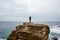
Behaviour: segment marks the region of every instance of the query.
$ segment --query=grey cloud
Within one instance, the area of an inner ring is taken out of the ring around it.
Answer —
[[[32,16],[34,21],[34,19],[39,19],[41,21],[59,21],[60,19],[60,0],[0,0],[0,21],[4,20],[2,21],[6,20],[4,21],[11,21],[9,20],[14,21],[18,21],[16,19],[22,18],[20,19],[23,20],[23,18],[26,18],[26,20],[28,16]],[[6,19],[4,18],[7,17]]]

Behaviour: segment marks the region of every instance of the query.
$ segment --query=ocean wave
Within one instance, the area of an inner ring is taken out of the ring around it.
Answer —
[[[52,26],[52,28],[50,28],[50,32],[53,33],[60,33],[60,27],[58,26]]]
[[[60,25],[54,25],[56,26],[52,26],[52,28],[60,28]]]
[[[50,28],[50,32],[49,39],[51,39],[55,37],[56,37],[60,40],[60,26],[58,25],[54,25],[56,26],[51,26]]]
[[[5,39],[0,39],[1,40],[7,40]]]
[[[52,33],[60,33],[60,28],[51,28],[50,31]]]

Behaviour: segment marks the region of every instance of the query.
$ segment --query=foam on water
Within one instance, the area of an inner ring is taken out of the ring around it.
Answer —
[[[56,28],[51,28],[50,30],[52,34],[52,32],[55,33],[60,33],[60,28],[58,27],[54,27]]]
[[[60,40],[60,27],[57,25],[55,26],[50,27],[50,35],[49,36],[51,40],[55,35],[59,40]]]
[[[7,40],[5,39],[0,39],[1,40]]]

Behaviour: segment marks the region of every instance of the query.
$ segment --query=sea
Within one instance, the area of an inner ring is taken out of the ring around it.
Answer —
[[[0,40],[7,40],[8,36],[11,34],[12,30],[15,30],[16,26],[24,23],[19,21],[19,22],[6,21],[0,21]],[[59,40],[60,40],[60,22],[52,22],[54,21],[50,22],[44,22],[36,21],[32,23],[41,24],[45,24],[49,26],[50,30],[49,39],[47,40],[52,40],[53,37],[57,37],[58,39]]]

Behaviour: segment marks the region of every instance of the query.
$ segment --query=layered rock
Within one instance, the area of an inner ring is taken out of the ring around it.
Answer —
[[[48,25],[40,24],[35,24],[31,22],[25,22],[21,25],[16,26],[16,30],[12,31],[12,32],[9,36],[7,40],[48,40],[49,35],[50,31],[49,26]]]

